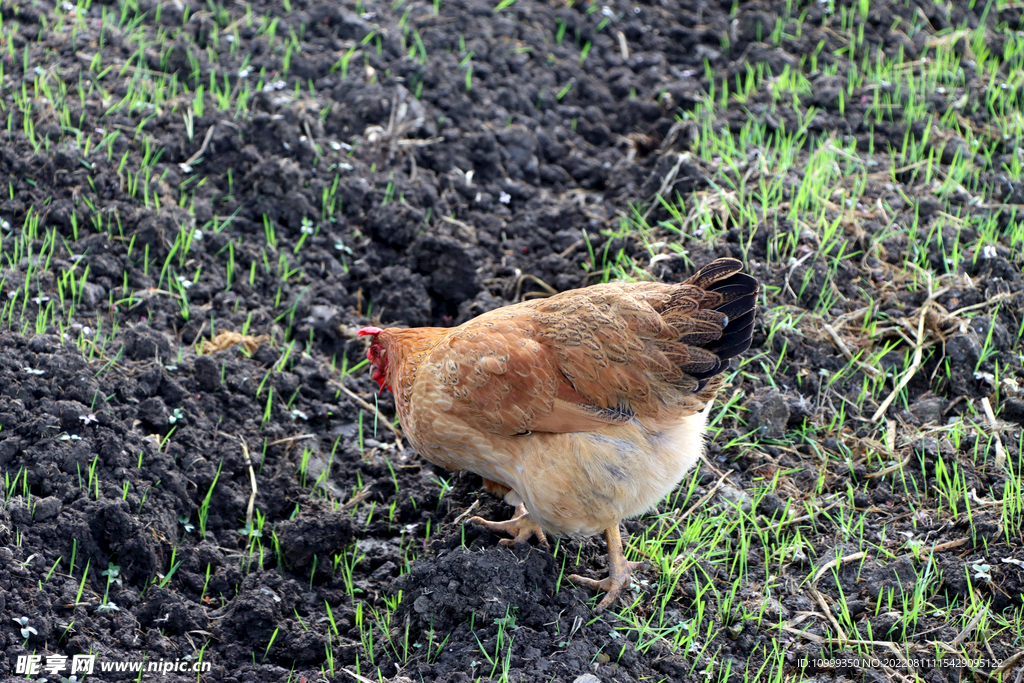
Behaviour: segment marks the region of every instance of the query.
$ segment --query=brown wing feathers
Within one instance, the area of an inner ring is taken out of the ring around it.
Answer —
[[[437,378],[466,410],[497,433],[512,435],[530,430],[558,432],[595,429],[605,424],[630,420],[633,414],[654,415],[669,407],[693,404],[693,410],[712,398],[717,387],[714,377],[750,345],[758,284],[754,278],[743,273],[740,260],[719,258],[681,284],[641,283],[600,285],[494,311],[470,323],[434,350]]]
[[[553,344],[562,373],[584,397],[605,409],[625,401],[637,408],[657,395],[673,403],[672,392],[658,386],[659,381],[686,393],[702,390],[709,379],[723,370],[730,359],[745,350],[750,344],[758,284],[755,278],[741,272],[743,263],[734,259],[719,259],[706,266],[683,284],[640,283],[604,285],[561,295],[536,304],[538,326]]]
[[[650,401],[671,405],[683,396],[702,391],[712,377],[723,371],[730,359],[750,346],[758,282],[742,272],[741,261],[721,258],[709,264],[684,283],[675,286],[658,283],[609,284],[565,294],[536,304],[540,331],[552,342],[562,373],[579,393],[594,405],[607,410],[627,405],[643,413],[645,408],[657,410]]]

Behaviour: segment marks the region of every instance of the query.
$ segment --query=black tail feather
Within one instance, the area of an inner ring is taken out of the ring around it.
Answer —
[[[715,310],[728,316],[729,323],[726,327],[726,331],[732,323],[746,314],[746,313],[751,312],[756,304],[756,294],[751,293],[719,306]]]
[[[746,351],[751,344],[759,284],[755,277],[740,271],[742,264],[736,259],[718,259],[703,268],[689,280],[687,284],[698,284],[708,291],[721,295],[723,301],[713,309],[729,317],[721,336],[702,347],[718,356],[719,361],[712,367],[700,372],[690,374],[703,384],[709,378],[721,372],[728,367],[730,359]]]

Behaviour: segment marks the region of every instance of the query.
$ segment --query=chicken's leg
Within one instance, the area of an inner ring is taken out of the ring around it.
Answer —
[[[519,543],[527,543],[531,536],[535,536],[540,544],[547,546],[548,542],[543,530],[530,516],[524,504],[520,503],[516,508],[515,515],[509,520],[502,522],[489,521],[477,516],[472,517],[469,521],[483,527],[494,534],[505,533],[515,537],[514,539],[502,538],[499,543],[507,547],[511,547]]]
[[[599,581],[573,574],[568,577],[574,583],[594,591],[603,591],[607,593],[595,609],[595,612],[602,612],[612,604],[624,589],[630,586],[632,569],[643,563],[627,561],[623,551],[619,525],[615,525],[605,530],[609,556],[609,577]]]

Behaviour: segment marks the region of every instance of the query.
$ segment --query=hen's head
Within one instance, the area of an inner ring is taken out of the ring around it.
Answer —
[[[371,343],[367,351],[367,358],[372,364],[371,378],[379,384],[381,393],[385,389],[391,390],[387,384],[388,366],[388,361],[387,348],[378,340],[378,336],[383,330],[377,327],[364,327],[357,332],[357,336],[372,336]]]

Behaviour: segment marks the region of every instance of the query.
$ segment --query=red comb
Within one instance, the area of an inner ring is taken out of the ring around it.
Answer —
[[[380,328],[376,327],[369,326],[371,327],[365,327],[357,331],[357,337],[372,335],[376,335],[384,331]]]

